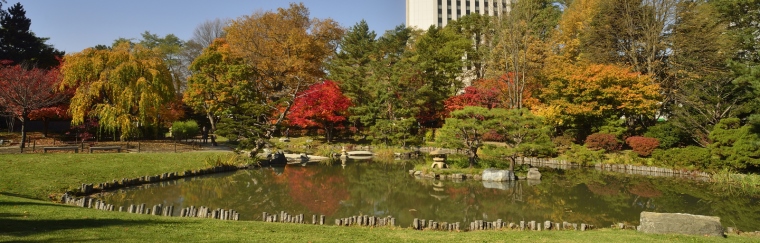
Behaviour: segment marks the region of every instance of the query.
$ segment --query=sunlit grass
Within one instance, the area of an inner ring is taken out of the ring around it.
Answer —
[[[77,188],[83,183],[100,183],[127,178],[133,178],[171,172],[180,172],[192,169],[208,168],[205,159],[209,157],[222,156],[229,153],[202,152],[190,152],[188,153],[97,153],[93,154],[79,153],[19,154],[6,154],[0,155],[0,170],[2,174],[0,178],[0,191],[25,197],[44,200],[54,194],[59,194]]]

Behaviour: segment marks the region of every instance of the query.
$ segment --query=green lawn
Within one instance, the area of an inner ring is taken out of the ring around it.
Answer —
[[[517,231],[461,232],[441,232],[419,231],[397,228],[369,228],[303,225],[272,223],[175,218],[102,211],[57,204],[49,202],[48,195],[60,193],[69,189],[78,188],[81,183],[98,183],[118,179],[203,168],[205,158],[217,154],[194,152],[190,153],[100,154],[26,154],[0,155],[0,242],[11,241],[16,242],[25,241],[168,242],[193,242],[202,241],[225,242],[334,242],[338,241],[351,242],[510,242],[518,241],[531,242],[667,242],[678,241],[701,242],[758,242],[760,238],[733,235],[726,238],[668,235],[649,235],[627,230],[602,229],[584,232],[564,231],[521,232]]]

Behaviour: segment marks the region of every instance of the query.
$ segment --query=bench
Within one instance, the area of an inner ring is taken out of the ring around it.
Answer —
[[[89,152],[92,153],[94,149],[95,150],[116,150],[119,154],[121,151],[121,147],[119,146],[101,146],[99,147],[89,147]]]
[[[79,147],[75,146],[66,146],[62,147],[45,147],[43,148],[43,152],[46,153],[50,150],[72,150],[76,153],[78,153],[79,149]]]

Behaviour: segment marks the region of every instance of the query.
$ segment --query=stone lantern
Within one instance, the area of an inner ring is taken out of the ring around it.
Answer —
[[[431,168],[436,168],[436,167],[441,169],[448,168],[448,165],[444,162],[446,162],[446,153],[439,149],[431,152],[430,153],[433,157],[433,162],[431,166]]]

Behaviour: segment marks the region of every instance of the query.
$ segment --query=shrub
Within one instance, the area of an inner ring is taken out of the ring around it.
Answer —
[[[433,129],[428,129],[425,131],[424,138],[425,142],[434,142],[435,140],[435,130]]]
[[[657,148],[666,149],[672,148],[684,143],[688,136],[680,129],[669,122],[659,123],[657,125],[649,127],[647,131],[644,135],[646,137],[656,138],[661,144]]]
[[[633,151],[621,151],[623,152],[607,154],[605,163],[615,164],[646,165],[650,165],[648,159],[642,158],[639,155],[639,154]]]
[[[556,149],[558,153],[563,153],[569,149],[571,148],[571,147],[574,143],[574,139],[572,136],[565,134],[567,135],[564,135],[552,138],[552,142],[555,146]]]
[[[616,136],[617,137],[622,137],[623,135],[626,131],[627,130],[625,126],[625,119],[621,119],[618,117],[612,117],[604,120],[604,125],[600,126],[597,132],[599,133],[606,134],[612,134]]]
[[[177,121],[172,124],[172,136],[176,139],[186,139],[191,138],[198,134],[200,130],[197,122],[193,120],[187,121]]]
[[[246,158],[243,157],[237,154],[229,154],[231,155],[224,156],[220,155],[207,157],[204,160],[207,166],[212,167],[222,166],[227,167],[231,167],[235,166],[239,164],[243,164],[247,162]]]
[[[452,167],[453,168],[469,168],[469,158],[468,156],[456,155],[451,155],[447,157],[446,164]],[[427,159],[426,157],[426,161],[430,161],[433,159]],[[429,163],[427,166],[429,167]]]
[[[638,136],[634,136],[626,139],[626,144],[628,144],[633,150],[635,152],[641,156],[646,157],[650,156],[653,151],[660,145],[659,141],[655,138],[646,137]]]
[[[664,165],[679,168],[705,169],[710,168],[713,163],[713,160],[709,149],[695,146],[690,146],[683,148],[675,148],[666,150],[658,149],[654,150],[651,157],[658,163]]]
[[[619,151],[623,145],[617,139],[614,134],[600,133],[595,133],[590,135],[586,139],[585,144],[588,149],[595,150],[604,150],[610,152]]]
[[[599,150],[595,151],[587,148],[588,147],[573,144],[569,150],[564,154],[565,158],[570,162],[579,164],[583,166],[592,165],[599,163],[601,163],[604,157],[604,150]]]

